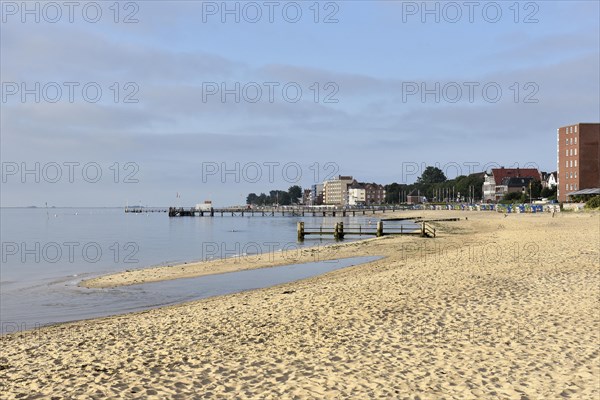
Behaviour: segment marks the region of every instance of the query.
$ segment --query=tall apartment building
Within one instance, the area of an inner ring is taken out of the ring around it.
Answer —
[[[323,203],[323,188],[324,186],[321,182],[320,184],[316,184],[311,186],[311,192],[309,200],[309,204],[312,205],[322,205]]]
[[[354,180],[352,176],[341,176],[341,175],[331,180],[323,181],[323,203],[327,205],[334,205],[343,206],[348,204],[348,186],[352,184]]]
[[[557,129],[557,163],[558,185],[557,197],[559,201],[564,202],[568,200],[568,194],[583,189],[600,188],[600,123],[579,123],[577,124],[565,126]]]

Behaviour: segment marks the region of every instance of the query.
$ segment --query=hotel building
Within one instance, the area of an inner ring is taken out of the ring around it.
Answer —
[[[600,188],[600,123],[579,123],[562,127],[557,130],[557,162],[558,186],[557,199],[561,202],[568,201],[568,195],[573,192],[585,189]]]
[[[341,206],[348,205],[348,186],[352,184],[354,180],[352,176],[341,176],[341,175],[331,180],[323,181],[323,200],[324,204],[329,205],[336,205]]]

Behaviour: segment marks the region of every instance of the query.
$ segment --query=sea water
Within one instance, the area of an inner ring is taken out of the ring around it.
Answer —
[[[373,216],[337,218],[330,217],[248,216],[183,217],[169,218],[166,213],[125,213],[121,208],[1,208],[0,213],[2,256],[0,268],[0,311],[1,333],[33,328],[42,325],[141,310],[184,301],[274,285],[305,278],[370,260],[361,258],[279,267],[109,289],[88,289],[77,286],[82,280],[109,273],[132,269],[222,258],[233,258],[255,253],[272,254],[282,250],[294,250],[304,246],[324,246],[335,242],[331,237],[316,238],[308,237],[302,244],[297,242],[296,223],[304,220],[306,227],[322,226],[330,231],[337,221],[346,225],[359,224],[364,227],[375,226],[377,219]]]

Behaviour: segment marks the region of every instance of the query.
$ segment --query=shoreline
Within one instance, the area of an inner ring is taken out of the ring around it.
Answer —
[[[172,265],[165,265],[151,266],[105,274],[80,281],[77,286],[90,289],[114,288],[148,283],[190,278],[256,269],[276,267],[294,263],[302,263],[332,260],[338,258],[348,258],[361,255],[348,255],[340,257],[327,253],[334,253],[338,250],[351,246],[356,242],[364,242],[384,239],[383,238],[374,238],[356,239],[351,241],[303,247],[297,247],[292,250],[280,250],[257,254],[207,260],[185,262]],[[489,211],[435,210],[412,210],[398,212],[401,217],[395,217],[395,212],[388,220],[411,220],[418,217],[406,217],[407,213],[422,215],[424,211],[432,216],[440,212],[444,213],[469,214],[476,212],[489,213]]]
[[[167,303],[144,306],[132,306],[125,310],[116,310],[103,314],[99,314],[63,321],[43,323],[38,323],[27,326],[28,323],[24,321],[19,323],[4,321],[0,336],[39,330],[65,324],[84,322],[120,316],[134,315],[156,309],[164,309],[200,301],[237,294],[245,292],[278,287],[313,278],[343,269],[363,266],[381,260],[385,257],[371,256],[365,257],[350,257],[297,264],[286,264],[278,267],[292,267],[301,269],[308,268],[316,268],[324,270],[310,272],[308,276],[302,276],[291,271],[284,280],[276,279],[268,283],[269,277],[267,276],[263,286],[245,287],[235,289],[225,288],[218,292],[207,295],[195,295],[191,297],[183,297],[179,300],[171,301]],[[238,272],[244,272],[255,271],[259,269],[266,269],[271,267],[242,270],[199,276],[201,278],[219,275],[234,274]],[[313,265],[322,263],[329,263],[329,267]],[[201,293],[203,287],[195,287]],[[10,332],[3,331],[8,328]],[[195,279],[193,278],[181,278],[185,279]],[[271,268],[278,268],[276,265]]]
[[[352,247],[359,243],[383,239],[381,238],[368,238],[339,243],[301,247],[297,247],[292,250],[280,250],[257,254],[215,259],[211,260],[186,262],[172,265],[164,265],[145,267],[106,274],[96,277],[85,279],[78,283],[78,287],[98,289],[112,288],[165,281],[192,278],[265,268],[269,268],[295,264],[335,260],[355,257],[352,252],[342,256],[337,256],[337,251]]]
[[[383,239],[391,235],[378,238],[361,238],[322,245],[320,244],[298,247],[288,250],[279,250],[256,254],[207,260],[185,262],[172,265],[165,265],[151,266],[105,274],[80,281],[77,286],[90,289],[114,288],[148,283],[190,278],[256,269],[284,266],[289,264],[325,261],[355,257],[364,254],[351,251],[341,257],[336,254],[339,250],[343,251],[360,243]],[[412,210],[410,211],[398,211],[392,214],[392,220],[396,214],[403,216],[401,220],[409,221],[422,215],[421,210]],[[419,214],[412,217],[406,217],[406,213]],[[365,255],[374,255],[370,253]]]
[[[234,398],[404,398],[418,394],[423,398],[596,398],[599,394],[600,300],[596,294],[600,281],[598,213],[566,214],[553,218],[546,214],[524,214],[505,217],[501,214],[433,211],[431,215],[468,216],[468,220],[438,224],[438,238],[392,237],[350,243],[337,254],[373,252],[388,258],[281,285],[189,302],[136,313],[63,324],[0,337],[0,388],[10,399],[25,395],[68,397]]]

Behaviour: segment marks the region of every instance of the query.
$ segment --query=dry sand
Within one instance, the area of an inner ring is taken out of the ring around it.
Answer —
[[[504,215],[493,213],[435,211],[419,215],[440,217],[467,216],[469,221],[439,223],[439,238],[391,237],[337,246],[336,257],[369,254],[386,255],[385,259],[289,284],[127,315],[73,323],[0,337],[0,397],[5,398],[119,398],[368,399],[504,398],[509,399],[598,399],[600,395],[600,248],[600,214],[562,213],[551,219],[549,214]]]

